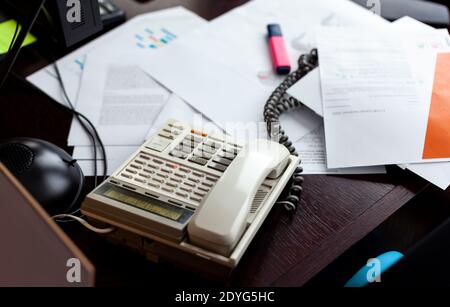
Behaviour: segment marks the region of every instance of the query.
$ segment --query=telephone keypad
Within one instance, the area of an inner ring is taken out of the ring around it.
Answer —
[[[218,154],[219,157],[229,159],[230,161],[234,159],[235,158],[235,154],[231,153],[232,152],[220,151]]]
[[[188,197],[188,194],[186,193],[180,192],[176,192],[176,195],[180,196],[184,198]]]
[[[204,166],[215,171],[224,172],[237,155],[242,147],[234,143],[226,142],[222,139],[215,136],[210,137],[205,133],[195,130],[190,130],[169,152],[170,156],[191,162],[200,166]],[[162,131],[165,129],[173,132],[174,128],[173,124],[169,123]]]
[[[164,181],[162,179],[156,178],[152,178],[152,180],[159,183],[163,183]]]
[[[201,198],[199,197],[191,196],[190,199],[196,201],[196,202],[200,202],[201,200]]]
[[[203,145],[199,150],[203,152],[209,153],[210,154],[214,154],[216,153],[216,149],[208,146],[207,145]]]
[[[208,167],[219,171],[224,172],[226,170],[227,166],[217,163],[213,162],[209,164]]]
[[[189,177],[188,180],[195,183],[199,183],[200,181],[198,179],[191,177]]]
[[[192,156],[189,160],[190,161],[200,165],[205,165],[208,161],[208,160],[196,156]]]
[[[170,169],[164,168],[162,166],[161,171],[168,174],[172,174],[174,172]]]
[[[186,181],[185,180],[184,185],[188,186],[192,188],[193,187],[195,187],[195,184],[191,182]]]
[[[214,178],[209,176],[206,176],[206,180],[213,182],[215,182],[217,179]]]
[[[196,145],[195,143],[190,141],[191,140],[184,139],[179,146],[179,150],[183,150],[181,151],[188,153],[192,152],[192,150]]]
[[[152,187],[157,188],[159,188],[161,186],[157,184],[152,182],[148,182],[147,184]]]
[[[157,157],[153,157],[144,153],[138,153],[134,159],[130,161],[119,175],[122,179],[139,186],[141,185],[147,188],[167,194],[171,197],[185,201],[192,205],[198,205],[204,198],[219,178],[209,174],[205,173],[199,170],[194,170],[190,169],[186,166],[182,166],[170,161]],[[208,160],[196,157],[203,160],[205,160],[200,162],[207,164]]]
[[[156,138],[153,138],[151,143],[147,145],[147,147],[153,150],[160,152],[164,151],[171,142],[171,141],[164,138],[158,137],[154,137]]]
[[[202,192],[197,191],[193,193],[198,196],[203,197],[207,194]]]
[[[172,193],[174,192],[174,189],[169,188],[164,186],[163,188],[162,186],[162,190],[167,192]]]
[[[236,157],[242,147],[217,136],[209,136],[201,131],[191,130],[186,131],[186,127],[173,123],[169,123],[144,147],[163,154],[167,148],[168,160],[154,156],[147,152],[140,152],[128,164],[119,175],[125,180],[137,185],[145,185],[146,189],[150,188],[177,199],[182,199],[188,203],[198,205],[206,196],[220,177],[209,174],[208,169],[223,173]],[[184,161],[184,165],[179,165],[169,159]],[[196,166],[195,170],[190,168],[189,164]],[[198,170],[198,168],[204,168],[205,172]]]
[[[197,177],[204,177],[205,175],[204,174],[199,172],[193,171],[192,174]]]
[[[170,177],[169,179],[174,182],[179,183],[183,182],[181,181],[183,180],[174,177]]]
[[[198,187],[198,190],[205,192],[209,192],[209,189],[202,187]]]
[[[139,157],[145,160],[150,160],[150,157],[144,154],[140,154]]]
[[[138,165],[134,164],[130,164],[130,167],[134,168],[139,170],[143,168],[142,167]]]
[[[188,142],[201,143],[203,140],[203,138],[199,136],[192,134],[187,136],[186,135],[185,140],[187,140]]]
[[[186,159],[188,156],[188,154],[182,152],[177,150],[174,150],[170,152],[170,155],[176,157],[183,159]]]
[[[229,166],[231,164],[231,160],[223,158],[217,158],[213,159],[213,162],[216,162],[222,164],[226,166]]]
[[[212,158],[212,155],[208,153],[200,151],[196,151],[195,153],[194,151],[194,156],[197,156],[204,159],[209,160]]]
[[[183,185],[182,187],[181,185],[180,190],[190,193],[192,192],[192,189],[184,187]]]
[[[210,182],[206,181],[203,181],[201,184],[209,188],[211,188],[214,184]]]
[[[149,168],[158,170],[159,168],[160,167],[154,164],[149,163],[149,164],[146,165],[148,170]]]
[[[147,182],[143,179],[139,178],[134,178],[135,181],[142,183],[146,183]]]
[[[161,132],[157,135],[168,139],[172,140],[176,137],[174,135],[165,131],[163,131]]]

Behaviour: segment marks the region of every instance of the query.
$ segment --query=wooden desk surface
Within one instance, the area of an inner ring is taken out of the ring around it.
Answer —
[[[274,208],[249,248],[235,272],[225,284],[248,286],[290,285],[297,286],[302,285],[351,246],[367,234],[421,191],[428,184],[417,176],[393,167],[388,169],[388,175],[333,176],[315,175],[305,176],[304,192],[301,204],[293,218],[287,217],[281,208]],[[166,264],[154,264],[147,261],[142,257],[120,247],[112,245],[100,237],[85,230],[74,222],[62,226],[97,267],[97,284],[101,286],[113,285],[144,286],[158,285],[179,286],[209,285],[210,281]],[[46,97],[11,78],[0,97],[1,102],[0,123],[0,138],[19,136],[37,137],[50,141],[71,152],[66,144],[71,118]],[[246,1],[241,0],[156,0],[141,4],[128,0],[114,1],[128,12],[128,17],[144,12],[178,5],[182,5],[207,19],[211,19]],[[16,66],[16,72],[24,75],[48,63],[36,51],[22,53],[22,58]],[[92,182],[88,181],[87,190],[92,189]]]

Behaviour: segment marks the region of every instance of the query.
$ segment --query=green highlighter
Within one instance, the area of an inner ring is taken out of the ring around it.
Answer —
[[[5,54],[8,50],[16,28],[16,21],[11,19],[11,20],[4,21],[0,23],[0,54]],[[37,40],[32,34],[28,33],[23,43],[22,42],[22,47],[29,45],[33,43]],[[21,29],[21,26],[19,26],[19,33]]]

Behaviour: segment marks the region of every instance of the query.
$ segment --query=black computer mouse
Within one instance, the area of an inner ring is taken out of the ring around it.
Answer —
[[[4,140],[0,144],[0,162],[3,163],[50,215],[66,213],[70,213],[76,210],[79,206],[81,201],[84,183],[84,177],[81,169],[74,159],[62,149],[51,143],[39,139],[29,138],[16,138]]]

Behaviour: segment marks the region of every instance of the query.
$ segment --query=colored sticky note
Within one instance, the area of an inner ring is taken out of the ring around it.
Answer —
[[[0,54],[3,54],[7,52],[11,43],[11,41],[13,38],[16,27],[16,21],[14,20],[9,20],[1,23],[0,24]],[[36,39],[32,34],[28,33],[21,47],[29,45],[35,42],[37,40]],[[21,28],[21,26],[20,25],[19,28],[19,32]]]
[[[450,53],[438,53],[436,61],[435,75],[429,115],[423,153],[423,158],[427,159],[446,158],[450,157]]]

